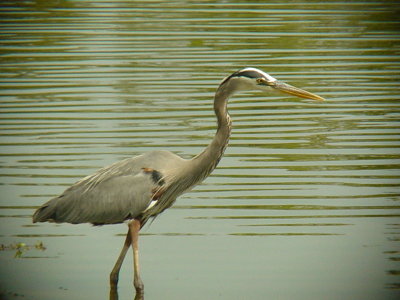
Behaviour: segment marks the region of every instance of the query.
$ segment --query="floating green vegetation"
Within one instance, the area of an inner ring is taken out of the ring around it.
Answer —
[[[42,251],[46,250],[46,248],[43,243],[44,242],[38,241],[33,245],[29,245],[25,243],[22,242],[10,244],[8,245],[0,244],[0,251],[4,251],[9,250],[13,251],[14,250],[16,251],[14,257],[17,258],[22,258],[24,254],[25,253],[30,250],[34,250],[33,249]]]

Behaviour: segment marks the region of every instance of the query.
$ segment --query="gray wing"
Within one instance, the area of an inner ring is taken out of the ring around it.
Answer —
[[[106,224],[120,223],[127,219],[134,218],[138,216],[147,209],[157,192],[166,185],[165,175],[170,170],[178,168],[184,164],[185,160],[167,151],[153,151],[136,157],[126,159],[99,170],[95,173],[82,179],[67,189],[59,196],[43,204],[33,215],[33,222],[39,222],[52,221],[56,222]]]

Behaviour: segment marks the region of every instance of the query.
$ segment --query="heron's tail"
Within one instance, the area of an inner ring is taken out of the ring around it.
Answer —
[[[55,213],[56,215],[55,205],[52,205],[52,200],[50,200],[39,208],[40,209],[37,209],[33,215],[32,220],[33,218],[33,223],[40,222],[55,221]]]

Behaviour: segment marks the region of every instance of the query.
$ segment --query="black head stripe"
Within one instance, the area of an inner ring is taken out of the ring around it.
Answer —
[[[263,77],[260,73],[254,70],[244,70],[246,71],[242,71],[236,72],[238,77],[246,77],[254,79],[258,78]]]
[[[237,77],[245,77],[253,79],[259,78],[264,76],[255,70],[239,70],[226,78],[221,84],[222,85],[228,81],[232,78]]]

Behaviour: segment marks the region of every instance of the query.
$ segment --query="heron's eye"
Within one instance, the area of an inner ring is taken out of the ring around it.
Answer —
[[[256,81],[258,85],[268,86],[273,87],[275,87],[276,83],[276,81],[270,81],[266,79],[261,77],[262,78],[257,78]]]
[[[256,80],[257,84],[261,85],[265,85],[265,80],[262,78],[257,78]]]

